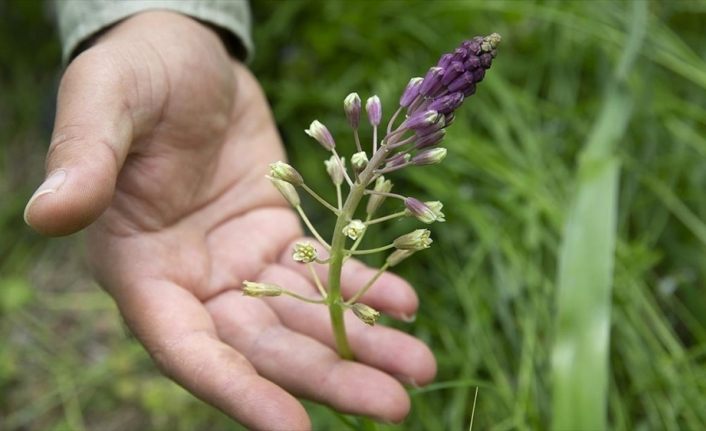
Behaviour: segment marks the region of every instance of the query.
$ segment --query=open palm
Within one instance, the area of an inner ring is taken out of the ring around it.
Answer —
[[[272,282],[313,298],[317,293],[305,269],[291,260],[291,245],[303,235],[298,219],[264,177],[268,163],[285,158],[269,109],[255,78],[240,64],[230,59],[215,34],[199,23],[170,12],[148,12],[132,17],[113,28],[71,64],[62,82],[54,137],[47,161],[48,173],[64,172],[62,180],[34,195],[26,213],[29,223],[42,233],[61,234],[76,231],[97,219],[89,228],[89,256],[98,280],[115,299],[127,323],[165,373],[194,393],[249,427],[261,429],[307,429],[310,419],[292,394],[327,404],[341,411],[400,422],[408,412],[409,400],[399,381],[422,384],[434,378],[435,362],[425,344],[405,334],[385,327],[366,327],[355,319],[347,321],[350,340],[358,362],[343,361],[336,355],[326,308],[285,297],[262,300],[242,296],[239,290],[243,280]],[[417,299],[409,284],[391,274],[384,274],[362,301],[399,319],[416,313]],[[345,265],[342,281],[343,294],[351,295],[375,273],[364,265],[353,260]]]

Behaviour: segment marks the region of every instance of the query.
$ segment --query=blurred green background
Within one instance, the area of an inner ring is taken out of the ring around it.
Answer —
[[[504,38],[498,57],[476,95],[465,104],[446,140],[450,155],[442,166],[405,171],[394,179],[402,193],[444,201],[448,222],[433,226],[435,247],[397,267],[417,288],[422,302],[416,323],[397,325],[427,341],[439,361],[438,381],[427,388],[410,388],[414,409],[404,425],[388,429],[431,430],[468,430],[475,389],[479,388],[473,429],[546,429],[551,426],[579,427],[572,421],[583,414],[599,416],[580,425],[641,430],[706,429],[706,43],[706,2],[702,1],[307,1],[253,1],[257,53],[252,67],[266,90],[294,165],[312,182],[326,188],[319,150],[302,132],[315,117],[326,123],[337,136],[347,136],[341,103],[348,91],[380,95],[389,115],[409,77],[422,74],[439,56],[470,36],[498,31]],[[136,341],[125,331],[112,301],[92,282],[83,257],[81,235],[51,240],[36,236],[21,221],[24,204],[43,175],[43,159],[50,135],[56,86],[61,73],[59,47],[47,5],[39,1],[0,0],[0,430],[241,429],[160,375]],[[308,403],[316,429],[345,429],[347,419]],[[556,360],[568,345],[577,354],[567,363]],[[377,237],[393,238],[403,228],[395,226]],[[607,426],[601,421],[600,405],[607,405]],[[313,219],[324,217],[312,204]]]

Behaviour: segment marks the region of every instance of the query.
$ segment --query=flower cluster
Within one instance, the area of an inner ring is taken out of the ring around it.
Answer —
[[[438,62],[426,72],[425,76],[411,78],[399,99],[399,106],[391,116],[382,137],[378,139],[380,125],[383,118],[383,108],[379,96],[369,97],[364,104],[357,93],[351,93],[343,100],[343,109],[348,123],[352,130],[356,149],[349,157],[349,168],[338,153],[335,139],[326,126],[316,119],[305,132],[331,154],[324,162],[325,168],[336,190],[337,203],[331,203],[307,186],[301,174],[291,166],[281,161],[271,164],[268,177],[285,198],[297,211],[313,235],[328,254],[327,259],[320,259],[313,244],[302,242],[295,244],[292,256],[294,260],[308,266],[321,298],[306,298],[273,284],[244,282],[244,294],[252,296],[277,296],[284,295],[329,306],[338,351],[343,357],[352,358],[341,316],[344,309],[348,309],[364,323],[373,325],[380,313],[359,301],[385,270],[395,266],[415,253],[430,247],[432,243],[429,229],[417,229],[399,237],[389,244],[366,250],[357,249],[363,238],[373,225],[401,217],[412,217],[426,224],[445,221],[441,201],[427,201],[392,193],[393,184],[385,175],[407,167],[439,164],[447,155],[447,149],[439,146],[446,133],[446,128],[454,122],[456,112],[465,99],[473,95],[495,58],[500,36],[495,33],[484,37],[479,36],[465,41],[452,52],[442,55]],[[391,251],[378,273],[347,300],[342,299],[340,287],[341,268],[345,260],[355,255],[387,251]],[[302,209],[298,189],[307,193],[336,215],[336,224],[329,243],[313,226]],[[372,129],[372,142],[369,148],[362,146],[359,133],[363,108]],[[400,199],[400,211],[379,217],[375,216],[386,199]],[[312,265],[329,264],[328,283],[322,283]],[[358,214],[359,203],[366,198],[364,213]],[[344,182],[350,191],[344,200],[342,193]]]

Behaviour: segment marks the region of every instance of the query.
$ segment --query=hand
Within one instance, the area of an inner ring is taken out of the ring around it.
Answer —
[[[342,361],[336,355],[326,307],[303,303],[285,296],[266,300],[245,297],[238,291],[243,280],[273,282],[310,297],[317,295],[305,269],[291,261],[291,244],[303,235],[298,219],[264,177],[269,163],[285,157],[269,108],[256,80],[242,65],[229,58],[220,40],[210,28],[179,14],[154,11],[136,15],[115,26],[72,62],[61,81],[55,127],[46,167],[49,177],[29,202],[25,218],[35,230],[50,235],[68,234],[89,226],[89,257],[99,283],[113,296],[128,325],[167,376],[250,428],[266,429],[305,429],[311,427],[306,412],[292,394],[323,403],[343,412],[372,416],[385,421],[401,421],[409,411],[409,398],[399,381],[425,384],[436,374],[433,356],[423,343],[401,332],[380,326],[369,328],[347,315],[352,347],[359,362]],[[386,273],[362,301],[397,318],[416,313],[417,297],[407,282]],[[349,296],[375,272],[353,260],[344,267],[343,290]]]

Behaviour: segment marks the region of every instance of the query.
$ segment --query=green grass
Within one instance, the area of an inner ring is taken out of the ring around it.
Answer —
[[[511,430],[560,428],[663,429],[706,429],[706,247],[706,51],[702,43],[706,1],[638,2],[414,1],[353,2],[275,1],[254,2],[258,53],[252,67],[266,89],[294,165],[314,184],[325,184],[320,151],[301,131],[316,117],[340,137],[347,133],[341,106],[347,92],[379,93],[389,114],[409,76],[422,74],[436,58],[466,37],[496,31],[504,36],[498,57],[476,95],[464,105],[446,140],[450,155],[441,166],[406,171],[394,180],[399,191],[444,202],[448,222],[433,227],[434,247],[398,268],[417,287],[422,303],[417,322],[400,326],[429,342],[439,361],[438,381],[427,388],[410,388],[414,410],[404,425],[387,429],[422,430],[469,429],[475,387],[479,387],[473,429]],[[112,302],[93,285],[81,257],[80,237],[47,242],[22,227],[22,205],[40,179],[58,64],[58,46],[47,35],[40,2],[0,3],[0,195],[0,429],[240,429],[159,375],[135,341],[125,333]],[[328,409],[308,404],[317,429],[342,429],[346,424]],[[412,224],[396,223],[376,237],[378,241],[405,232]],[[563,363],[552,359],[569,345],[575,360]],[[325,216],[314,207],[307,209],[315,221]],[[29,37],[14,44],[20,31]]]

